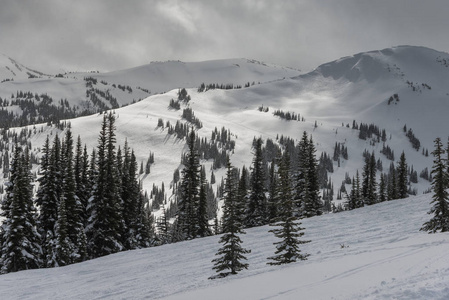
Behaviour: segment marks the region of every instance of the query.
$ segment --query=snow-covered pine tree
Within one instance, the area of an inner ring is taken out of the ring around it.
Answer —
[[[40,184],[37,193],[36,204],[39,208],[40,213],[38,217],[38,230],[41,236],[42,258],[44,267],[54,267],[58,265],[55,259],[56,255],[55,253],[56,237],[55,227],[58,219],[58,211],[59,203],[62,193],[62,189],[63,183],[61,165],[61,146],[59,137],[56,134],[51,149],[48,136],[43,148],[43,154],[40,171],[41,176],[38,180]]]
[[[420,230],[429,232],[430,233],[435,233],[438,231],[445,232],[449,232],[449,194],[447,190],[449,185],[449,175],[447,171],[447,160],[443,156],[445,152],[440,138],[436,138],[434,142],[435,146],[435,150],[431,153],[434,157],[434,163],[431,174],[433,178],[432,187],[434,194],[431,203],[433,205],[428,214],[434,214],[433,218],[423,224]],[[447,149],[449,152],[449,143]]]
[[[96,173],[93,192],[88,204],[88,224],[86,228],[86,233],[88,241],[88,247],[91,258],[99,257],[120,251],[124,248],[122,244],[123,223],[122,208],[120,204],[120,197],[117,185],[118,181],[118,175],[115,152],[115,118],[111,112],[109,115],[104,115],[103,121],[98,142],[98,149],[96,163]]]
[[[6,190],[6,194],[3,199],[1,205],[1,215],[4,219],[0,232],[1,237],[0,256],[1,273],[8,273],[23,270],[39,268],[41,264],[40,256],[41,248],[39,243],[40,237],[36,227],[36,210],[32,200],[33,192],[29,162],[28,152],[23,150],[16,142],[9,173],[9,180],[5,182]]]
[[[139,207],[138,208],[140,193],[139,187],[136,181],[137,171],[137,161],[131,162],[131,151],[128,144],[126,140],[123,150],[123,159],[118,159],[118,168],[121,175],[121,185],[120,190],[123,208],[124,231],[122,234],[122,242],[126,250],[137,248],[137,240],[136,238],[138,222],[141,219],[138,217]]]
[[[87,250],[85,246],[87,242],[84,230],[84,225],[81,217],[83,213],[82,205],[76,194],[77,189],[74,171],[73,146],[73,138],[70,129],[68,129],[65,136],[64,145],[61,157],[61,162],[63,178],[63,192],[60,198],[64,198],[64,209],[65,211],[67,236],[71,244],[70,247],[72,251],[70,254],[71,258],[70,257],[71,262],[66,263],[85,261],[87,258]]]
[[[306,132],[304,131],[301,141],[299,143],[299,155],[298,170],[295,177],[295,181],[294,185],[295,189],[295,197],[296,205],[300,210],[295,214],[301,217],[310,217],[323,214],[323,204],[319,192],[318,168],[315,154],[316,150],[313,142],[312,135],[309,140]]]
[[[285,264],[307,259],[308,254],[301,254],[301,251],[298,245],[310,242],[311,241],[302,241],[298,239],[305,233],[300,231],[304,229],[300,227],[301,223],[297,222],[297,219],[294,215],[294,204],[290,168],[290,156],[286,151],[278,160],[278,175],[279,179],[277,185],[275,198],[278,205],[278,215],[275,223],[269,224],[273,226],[281,227],[269,231],[282,240],[273,244],[276,246],[275,256],[270,257],[267,259],[272,260],[267,264],[276,265]]]
[[[212,235],[212,232],[210,228],[208,220],[207,207],[207,187],[206,174],[203,166],[200,169],[200,188],[198,204],[198,230],[196,235],[199,237],[203,237]]]
[[[74,170],[76,190],[76,196],[80,204],[81,210],[80,219],[84,227],[87,223],[87,214],[86,209],[88,200],[91,192],[89,186],[89,180],[88,176],[89,168],[89,158],[87,152],[87,147],[82,145],[80,136],[78,136],[75,152]]]
[[[245,254],[251,253],[250,251],[241,247],[242,240],[240,239],[239,234],[244,234],[243,226],[244,214],[244,203],[239,200],[237,193],[237,180],[234,176],[233,168],[228,158],[227,166],[227,170],[224,191],[224,201],[222,227],[223,234],[218,242],[222,244],[222,246],[215,255],[220,257],[211,260],[214,264],[213,269],[220,274],[216,276],[211,277],[211,279],[224,277],[230,274],[236,274],[240,271],[248,268],[248,264],[241,261],[246,259]]]
[[[254,152],[254,156],[252,164],[250,180],[250,191],[249,195],[246,209],[245,226],[250,227],[259,226],[267,224],[266,196],[265,194],[266,190],[265,185],[265,175],[263,163],[262,138],[255,139]]]
[[[181,172],[180,195],[178,202],[177,230],[180,231],[178,235],[180,239],[191,239],[195,238],[198,231],[198,207],[200,187],[200,170],[199,157],[195,142],[196,136],[193,128],[192,128],[188,138],[187,144],[189,149],[185,156],[184,163],[185,163],[184,168]]]
[[[58,203],[58,218],[55,225],[55,235],[53,248],[54,262],[54,267],[69,265],[75,260],[73,255],[75,251],[75,246],[69,238],[68,233],[67,211],[65,206],[66,200],[63,196]]]

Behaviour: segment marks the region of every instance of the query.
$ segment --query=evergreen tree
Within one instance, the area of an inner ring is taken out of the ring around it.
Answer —
[[[198,231],[196,235],[199,237],[203,237],[212,235],[208,220],[207,207],[207,185],[205,169],[202,166],[200,169],[200,188],[198,206]]]
[[[234,176],[231,164],[228,159],[227,166],[227,171],[224,192],[224,201],[222,227],[224,233],[218,242],[223,245],[216,254],[218,258],[211,260],[214,264],[213,269],[219,273],[219,276],[210,278],[224,277],[230,274],[236,274],[240,271],[248,268],[248,264],[241,261],[246,259],[245,254],[250,253],[250,250],[244,249],[241,245],[242,241],[239,236],[239,234],[244,234],[243,228],[244,212],[244,203],[240,202],[237,195],[237,185]]]
[[[193,127],[189,135],[188,144],[189,149],[184,160],[184,168],[181,172],[182,177],[180,187],[180,196],[178,200],[178,218],[177,222],[178,230],[180,230],[180,237],[183,239],[191,239],[195,238],[198,231],[198,207],[200,187],[200,168],[198,151],[197,150],[195,140],[196,139]]]
[[[289,155],[286,151],[279,161],[278,176],[279,178],[276,196],[279,211],[276,219],[276,223],[270,225],[281,227],[278,229],[269,230],[277,237],[283,240],[275,243],[276,248],[275,256],[267,258],[273,261],[267,264],[273,265],[277,265],[295,262],[297,260],[303,260],[307,259],[308,254],[301,254],[301,251],[298,246],[311,241],[301,241],[297,239],[305,233],[299,231],[305,229],[298,226],[302,223],[297,223],[294,214],[294,207],[292,186],[290,172],[290,159]]]
[[[56,222],[55,227],[54,252],[54,261],[55,267],[59,266],[63,266],[73,263],[73,258],[74,244],[70,240],[68,234],[68,227],[66,206],[65,205],[66,200],[64,197],[59,200],[58,215],[58,219]]]
[[[37,192],[36,205],[39,207],[40,213],[38,217],[38,229],[41,237],[42,259],[44,267],[53,267],[58,265],[56,259],[55,246],[57,242],[55,229],[58,218],[58,212],[59,202],[62,195],[62,189],[63,183],[61,165],[61,146],[59,137],[56,134],[51,149],[49,143],[48,136],[43,148],[43,156],[41,162],[41,167],[40,172],[41,176],[38,180],[40,184]]]
[[[366,156],[365,160],[365,164],[363,172],[362,195],[365,205],[371,205],[377,203],[377,195],[376,191],[377,187],[376,176],[376,170],[377,172],[375,156],[374,157],[374,152],[370,155]]]
[[[36,227],[36,211],[32,199],[32,192],[31,177],[28,152],[19,147],[16,142],[13,156],[9,172],[9,180],[5,183],[6,187],[6,194],[3,199],[1,205],[1,215],[4,219],[0,232],[1,237],[0,254],[1,273],[6,273],[29,269],[39,268],[41,266],[40,255],[40,247],[39,243],[40,237]]]
[[[379,202],[383,202],[387,200],[386,187],[385,176],[382,172],[380,176],[379,191]]]
[[[323,211],[323,204],[320,195],[319,190],[318,165],[315,155],[316,151],[312,137],[311,135],[310,138],[308,148],[308,164],[307,168],[308,176],[307,176],[309,181],[308,184],[309,194],[311,206],[312,210],[306,211],[306,216],[308,217],[313,216],[317,216],[322,215]]]
[[[404,152],[401,153],[399,164],[398,162],[397,173],[397,195],[400,199],[409,197],[408,196],[408,188],[407,169],[407,165]]]
[[[250,182],[250,192],[247,203],[245,223],[246,227],[250,227],[259,226],[266,224],[266,216],[265,175],[263,163],[262,141],[261,137],[255,140],[254,151],[254,156],[252,164]]]
[[[435,150],[431,153],[435,157],[433,168],[431,173],[433,177],[432,186],[434,194],[431,203],[433,205],[428,214],[434,214],[433,218],[423,224],[421,230],[431,233],[435,233],[438,231],[445,232],[449,232],[449,194],[447,190],[449,182],[449,175],[447,171],[447,159],[443,158],[445,152],[440,138],[438,138],[434,141],[435,145]],[[447,149],[449,152],[449,144]]]
[[[83,213],[82,205],[76,194],[77,187],[76,186],[76,181],[74,171],[73,148],[73,140],[71,131],[67,129],[64,143],[63,152],[61,156],[61,160],[63,179],[63,192],[60,198],[64,198],[64,206],[67,230],[67,236],[70,243],[70,247],[72,251],[71,256],[71,261],[75,262],[79,261],[83,261],[87,259],[87,249],[83,247],[86,245],[86,237],[84,231],[84,225],[81,217]],[[71,262],[66,261],[66,265]]]
[[[316,150],[313,141],[312,137],[308,138],[307,134],[304,130],[302,138],[299,144],[299,157],[298,170],[295,179],[295,198],[299,212],[296,214],[301,217],[310,217],[323,214],[323,205],[319,193],[319,188],[318,167],[315,155]]]
[[[96,163],[96,173],[93,194],[88,203],[88,212],[89,218],[86,230],[88,239],[88,246],[91,257],[97,257],[106,255],[120,251],[124,248],[122,244],[123,222],[121,202],[117,185],[118,181],[118,173],[116,168],[115,143],[115,118],[111,112],[109,115],[104,115],[102,126],[98,142],[98,149]]]
[[[269,188],[268,207],[269,221],[270,223],[275,222],[277,217],[278,217],[278,205],[276,197],[276,188],[278,184],[278,181],[277,174],[275,171],[275,165],[273,161],[269,170]]]
[[[390,167],[390,172],[387,190],[389,200],[393,200],[398,199],[397,179],[397,175],[396,168],[392,167]]]

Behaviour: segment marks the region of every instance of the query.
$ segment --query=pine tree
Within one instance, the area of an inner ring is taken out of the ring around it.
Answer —
[[[224,192],[224,202],[222,228],[224,233],[218,242],[224,245],[217,251],[216,255],[221,257],[211,260],[214,264],[213,269],[220,274],[210,278],[224,277],[230,274],[236,274],[240,271],[248,268],[248,264],[241,261],[246,259],[245,254],[250,253],[250,251],[241,247],[242,240],[240,239],[239,234],[244,234],[243,228],[244,210],[244,203],[240,202],[237,196],[237,185],[234,176],[231,164],[228,159],[227,166],[227,171]]]
[[[97,257],[106,255],[120,251],[124,248],[122,244],[123,222],[121,202],[117,185],[118,181],[118,173],[116,168],[115,143],[115,119],[111,112],[109,115],[104,115],[101,131],[100,133],[96,163],[96,173],[93,193],[88,204],[88,211],[89,219],[86,230],[88,241],[88,246],[91,257]]]
[[[1,273],[6,273],[38,268],[41,266],[40,254],[41,248],[39,244],[40,237],[36,227],[36,211],[32,199],[32,192],[31,177],[28,152],[19,147],[16,143],[9,173],[9,180],[5,183],[6,187],[6,194],[3,199],[1,205],[1,215],[4,219],[0,232],[1,237],[0,254]]]
[[[207,207],[207,184],[205,171],[202,166],[200,169],[200,188],[198,206],[198,230],[196,235],[199,237],[203,237],[212,235],[208,220]]]
[[[59,266],[63,266],[73,263],[73,258],[74,244],[70,241],[68,233],[67,211],[65,206],[66,200],[64,197],[59,200],[58,215],[58,220],[56,221],[55,228],[54,251],[54,261],[55,267]]]
[[[433,205],[428,214],[434,214],[434,217],[429,220],[430,221],[425,222],[420,230],[429,232],[430,233],[435,233],[438,231],[445,232],[449,232],[449,194],[447,190],[449,183],[449,175],[447,171],[447,159],[443,158],[445,152],[440,138],[438,138],[434,141],[435,145],[435,150],[431,153],[435,158],[433,168],[431,173],[433,177],[432,186],[434,194],[431,203]],[[449,152],[449,143],[447,149]]]
[[[385,176],[382,172],[380,176],[379,191],[379,202],[383,202],[387,200],[386,187]]]
[[[263,164],[262,139],[258,138],[255,142],[254,146],[255,150],[252,165],[250,181],[250,193],[248,199],[245,222],[246,227],[250,227],[259,226],[263,225],[267,223],[266,211],[265,180],[265,174]]]
[[[299,231],[305,229],[300,227],[300,223],[296,222],[296,218],[294,215],[294,207],[292,187],[290,172],[290,161],[289,154],[286,152],[279,161],[278,175],[279,177],[278,186],[276,196],[279,212],[275,223],[270,225],[281,227],[278,229],[269,230],[277,237],[283,240],[275,243],[276,247],[275,256],[267,258],[273,261],[267,264],[273,265],[277,265],[295,262],[298,260],[306,260],[308,255],[309,254],[301,254],[301,251],[298,245],[310,242],[311,241],[301,241],[297,239],[305,233]]]
[[[180,238],[185,239],[191,239],[195,238],[198,231],[198,207],[200,187],[200,168],[198,151],[197,150],[195,140],[196,139],[193,127],[189,135],[188,144],[189,149],[184,160],[185,162],[184,168],[181,173],[182,177],[180,187],[180,196],[178,200],[178,218],[177,222],[178,230],[180,230]]]
[[[48,136],[43,148],[43,156],[41,162],[41,167],[40,172],[41,176],[38,180],[40,184],[39,189],[37,193],[36,204],[39,207],[40,213],[38,217],[38,229],[41,237],[42,259],[44,267],[53,267],[58,265],[55,256],[56,234],[55,230],[58,217],[58,212],[59,202],[62,195],[62,189],[63,183],[61,165],[61,146],[59,137],[56,134],[51,149],[49,143]]]
[[[408,188],[407,169],[407,165],[404,152],[402,152],[399,163],[397,169],[397,188],[398,198],[402,199],[403,198],[407,198],[408,196]]]
[[[315,155],[316,150],[313,141],[312,137],[308,138],[307,134],[304,130],[303,136],[299,144],[299,157],[298,170],[294,180],[296,205],[299,209],[298,216],[303,217],[310,217],[320,215],[323,213],[323,204],[320,197],[319,191],[318,167]]]
[[[363,172],[362,195],[365,205],[371,205],[377,203],[377,195],[376,191],[377,187],[376,176],[376,170],[377,172],[375,156],[373,152],[370,156],[366,156],[365,160],[365,164]]]
[[[268,207],[269,221],[270,223],[275,222],[275,221],[278,216],[278,204],[276,200],[276,188],[278,184],[278,181],[277,174],[275,171],[275,165],[273,161],[269,170],[269,188]]]
[[[63,193],[60,198],[64,198],[64,206],[67,230],[67,236],[71,244],[70,247],[72,251],[71,256],[71,261],[76,262],[87,260],[87,249],[83,246],[87,244],[84,229],[84,225],[81,217],[83,213],[82,205],[76,194],[77,187],[76,186],[76,181],[74,171],[73,148],[73,140],[71,131],[67,130],[63,148],[63,152],[61,156],[61,160],[63,179]]]

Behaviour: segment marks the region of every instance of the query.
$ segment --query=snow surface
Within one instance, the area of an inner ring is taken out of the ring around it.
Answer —
[[[215,237],[149,249],[126,252],[58,269],[34,270],[0,276],[0,290],[5,292],[9,299],[78,298],[98,299],[103,297],[122,299],[171,297],[181,299],[198,298],[239,299],[251,293],[248,299],[332,299],[448,299],[449,263],[442,253],[448,250],[448,234],[428,235],[417,231],[430,217],[425,213],[429,210],[430,194],[347,212],[304,220],[306,231],[305,239],[312,239],[312,243],[304,245],[304,251],[311,254],[309,261],[281,268],[266,266],[266,257],[273,255],[275,239],[265,227],[249,230],[243,245],[253,250],[249,257],[250,269],[234,277],[216,281],[206,280],[213,275],[211,261],[219,246]],[[335,195],[347,171],[351,177],[364,166],[363,150],[372,151],[381,159],[386,173],[390,163],[380,152],[383,144],[358,139],[358,131],[345,126],[353,121],[375,124],[386,130],[388,138],[386,144],[394,150],[397,161],[403,150],[409,165],[419,172],[432,166],[432,157],[426,157],[412,148],[403,131],[404,124],[413,129],[422,146],[432,151],[434,138],[447,136],[447,116],[449,112],[449,68],[442,63],[449,55],[426,48],[404,46],[359,54],[322,65],[313,72],[293,78],[266,77],[267,66],[244,60],[237,63],[231,60],[227,67],[221,62],[187,63],[205,83],[231,78],[234,71],[245,67],[238,80],[243,79],[242,74],[260,74],[265,83],[238,90],[213,90],[197,93],[198,82],[188,92],[192,99],[188,105],[203,124],[197,135],[210,139],[212,130],[223,126],[231,131],[236,147],[230,161],[235,167],[250,166],[253,157],[251,146],[254,137],[272,138],[283,135],[299,140],[304,130],[313,135],[318,156],[324,151],[332,155],[335,142],[343,143],[348,149],[349,161],[342,160],[340,167],[334,162],[334,173],[329,173],[334,184]],[[164,181],[169,201],[171,194],[170,185],[174,170],[180,167],[180,158],[185,148],[185,142],[167,134],[167,130],[156,127],[159,118],[174,125],[183,112],[168,109],[169,100],[177,97],[178,86],[169,92],[148,97],[139,102],[116,110],[117,144],[122,146],[126,139],[135,152],[138,162],[146,162],[150,151],[154,153],[155,162],[149,175],[140,176],[144,189],[149,192],[153,184],[160,186]],[[84,100],[85,83],[77,81],[78,72],[70,78],[21,80],[1,83],[2,91],[8,95],[19,90],[46,90],[62,96],[66,90]],[[79,134],[90,150],[97,145],[102,116],[94,115],[70,120],[74,138]],[[133,69],[129,73],[122,71],[94,75],[110,83],[124,84],[120,78],[137,79],[146,72],[158,76],[155,67],[165,66],[168,70],[181,72],[184,62],[156,63]],[[34,152],[38,153],[48,135],[52,138],[61,132],[53,127],[37,125],[28,127],[33,133],[30,138]],[[298,113],[305,118],[305,122],[286,121],[272,115],[276,109]],[[431,186],[429,182],[419,178],[419,183],[411,185],[420,194]],[[387,105],[388,97],[399,94],[400,102]],[[135,96],[119,91],[123,103]],[[226,171],[214,170],[218,183]],[[414,92],[406,81],[414,83],[422,89]],[[210,177],[211,161],[202,161]],[[267,113],[257,110],[261,105],[270,109]],[[422,88],[422,82],[431,86],[431,90]],[[173,78],[180,81],[188,72]]]
[[[124,252],[73,265],[58,268],[23,271],[0,276],[0,287],[3,299],[346,299],[449,299],[449,258],[447,254],[449,247],[449,233],[429,234],[418,231],[422,224],[431,217],[425,213],[429,210],[430,195],[423,195],[384,203],[351,211],[320,216],[301,220],[305,229],[303,238],[313,241],[302,246],[302,251],[311,254],[308,260],[281,267],[266,265],[267,257],[274,253],[273,242],[277,240],[269,231],[269,226],[249,229],[243,237],[243,246],[253,251],[248,255],[249,269],[223,279],[207,280],[213,273],[211,261],[219,247],[217,236],[151,248]]]
[[[320,66],[313,72],[298,77],[257,84],[248,88],[233,90],[212,90],[198,94],[196,85],[187,90],[192,100],[181,108],[191,107],[203,126],[198,132],[199,137],[209,139],[215,127],[220,130],[223,126],[231,131],[236,147],[230,161],[235,167],[250,166],[253,156],[251,146],[254,137],[270,138],[274,140],[282,135],[299,140],[304,130],[313,135],[318,157],[324,151],[331,155],[336,141],[348,148],[349,160],[342,159],[340,165],[334,162],[334,173],[328,173],[334,185],[334,199],[347,172],[351,178],[359,169],[360,175],[364,164],[363,151],[374,152],[377,158],[381,159],[385,173],[392,162],[380,153],[382,143],[371,144],[358,138],[359,132],[345,126],[353,121],[375,124],[386,131],[388,137],[386,143],[395,153],[396,163],[403,150],[409,166],[419,173],[425,168],[431,169],[432,157],[426,157],[412,147],[403,131],[404,125],[412,129],[421,142],[421,147],[432,151],[434,139],[439,136],[444,139],[447,135],[447,116],[449,112],[449,87],[445,83],[449,77],[449,67],[444,66],[444,58],[449,64],[449,54],[421,47],[402,46],[358,54]],[[178,111],[168,109],[169,100],[177,98],[177,88],[166,93],[150,96],[137,103],[115,110],[117,121],[117,145],[123,145],[126,139],[135,152],[138,163],[145,163],[151,150],[155,158],[150,174],[141,176],[143,188],[149,192],[154,184],[161,187],[163,181],[169,192],[174,170],[180,167],[180,159],[185,147],[185,142],[167,134],[167,129],[156,128],[159,117],[173,125],[181,119],[182,109]],[[261,73],[259,78],[273,78],[285,70],[241,59],[195,63],[169,62],[152,64],[128,70],[93,75],[112,84],[113,80],[101,76],[110,76],[117,79],[129,76],[128,80],[136,80],[145,74],[152,78],[158,75],[157,69],[167,77],[167,83],[172,78],[176,84],[190,72],[192,78],[199,78],[207,83],[206,78],[224,80],[229,77],[239,81],[248,75]],[[94,115],[70,120],[74,137],[80,135],[89,150],[96,147],[102,119],[101,115]],[[55,86],[50,79],[35,79],[27,83],[2,83],[2,91],[6,84],[16,84],[48,90],[63,94],[68,87],[82,99],[85,86],[72,78],[58,78],[66,83]],[[34,151],[38,152],[49,134],[51,139],[59,130],[43,125],[36,125],[36,134],[32,134],[30,139]],[[298,113],[305,118],[305,122],[286,121],[272,115],[276,109]],[[430,182],[418,177],[418,183],[411,186],[420,194],[429,188]],[[432,88],[413,92],[407,82],[427,83]],[[401,101],[388,105],[388,98],[397,92]],[[218,183],[226,171],[222,169],[214,171]],[[212,161],[202,161],[210,177]],[[258,107],[270,107],[268,112],[259,112]],[[357,70],[358,77],[350,76],[351,70]],[[242,71],[237,77],[236,70]],[[319,127],[314,128],[315,121]],[[122,94],[129,94],[118,90]]]

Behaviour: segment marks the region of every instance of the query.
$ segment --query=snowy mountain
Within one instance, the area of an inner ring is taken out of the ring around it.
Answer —
[[[0,91],[1,105],[4,110],[11,111],[18,116],[25,114],[29,123],[36,123],[37,119],[31,117],[35,110],[41,110],[40,115],[43,116],[44,106],[42,99],[42,94],[51,99],[50,104],[65,110],[66,114],[60,112],[60,118],[71,118],[108,109],[121,107],[141,100],[152,94],[156,94],[184,87],[199,87],[202,83],[226,85],[236,88],[243,86],[248,83],[253,84],[281,79],[299,75],[300,71],[247,59],[233,59],[210,61],[194,63],[187,63],[179,61],[155,62],[140,67],[107,73],[92,72],[86,73],[69,73],[53,75],[48,75],[28,68],[3,54],[0,58],[0,75],[1,87]],[[27,112],[21,103],[30,101],[36,106],[31,113]],[[17,124],[24,124],[23,121]]]
[[[174,90],[150,96],[132,105],[115,110],[117,117],[117,140],[119,145],[123,145],[125,138],[136,153],[138,162],[145,163],[150,152],[154,153],[155,161],[150,174],[141,177],[145,189],[150,190],[153,184],[160,187],[163,181],[168,187],[173,179],[173,172],[180,167],[180,160],[186,141],[168,133],[167,121],[173,126],[178,122],[191,124],[182,117],[182,110],[189,107],[202,124],[202,128],[197,130],[199,137],[210,139],[213,130],[224,127],[230,132],[235,144],[231,159],[235,167],[249,166],[252,159],[251,147],[254,136],[274,140],[281,135],[299,140],[303,131],[312,134],[320,157],[321,153],[333,154],[335,144],[339,143],[348,148],[349,159],[340,159],[340,163],[333,161],[334,171],[327,173],[334,185],[335,196],[346,174],[354,177],[357,169],[361,173],[364,161],[363,152],[374,152],[386,172],[392,161],[395,165],[403,150],[410,166],[418,173],[432,166],[432,157],[423,155],[424,151],[432,152],[433,140],[438,136],[446,138],[446,116],[449,111],[449,89],[445,83],[449,77],[449,54],[422,47],[401,46],[384,50],[357,54],[322,65],[312,72],[291,78],[279,79],[281,75],[294,75],[295,71],[246,60],[229,60],[198,63],[185,63],[177,62],[155,63],[133,69],[102,74],[90,74],[98,80],[94,86],[102,86],[101,81],[107,82],[107,86],[119,81],[126,84],[137,78],[164,76],[168,78],[173,70]],[[30,81],[2,83],[3,92],[15,84],[50,92],[62,96],[68,90],[84,99],[85,84],[78,81],[84,74],[73,74],[74,78],[34,79]],[[74,136],[80,135],[89,148],[95,147],[102,119],[98,114],[70,120]],[[241,83],[256,77],[265,82],[244,88],[227,90],[215,89],[198,92],[199,83],[231,82],[225,78],[230,74],[236,77],[228,77]],[[358,124],[374,124],[386,133],[385,143],[375,136],[360,140],[360,130],[352,129],[354,120]],[[36,134],[31,134],[30,140],[36,151],[43,145],[46,135],[60,131],[53,127],[38,125]],[[192,88],[186,90],[192,100],[188,103],[182,103],[179,111],[169,107],[170,100],[179,97],[177,84],[191,84]],[[277,110],[299,114],[301,121],[288,121],[272,114]],[[428,189],[430,182],[419,177],[418,182],[410,185],[419,194]],[[417,151],[404,131],[404,124],[421,143]],[[387,146],[395,153],[394,159],[380,152]],[[219,181],[224,172],[222,168],[214,170]],[[210,169],[213,162],[209,160],[202,162]],[[165,127],[158,127],[159,118],[163,120]]]
[[[153,188],[165,186],[165,203],[169,206],[173,199],[174,172],[181,169],[181,157],[186,149],[185,138],[172,130],[177,123],[188,128],[194,124],[184,113],[191,110],[201,125],[196,127],[198,137],[210,141],[216,132],[223,129],[235,146],[228,154],[234,167],[250,166],[253,157],[252,146],[254,136],[281,146],[283,138],[290,138],[297,142],[305,131],[313,136],[319,159],[325,154],[331,158],[332,171],[327,167],[324,174],[329,187],[321,189],[323,193],[333,191],[333,204],[338,205],[345,201],[336,199],[343,186],[349,191],[352,186],[342,181],[363,171],[364,153],[374,153],[380,166],[377,175],[388,172],[390,164],[397,165],[400,154],[404,151],[410,170],[419,174],[432,167],[433,140],[438,136],[446,140],[449,108],[449,54],[422,47],[401,46],[378,51],[365,52],[324,64],[308,74],[302,74],[298,71],[244,59],[223,60],[193,63],[175,61],[160,63],[109,73],[70,73],[57,77],[36,73],[38,78],[19,77],[0,83],[0,97],[9,102],[17,99],[18,91],[49,95],[56,102],[67,98],[67,106],[79,111],[91,107],[94,111],[115,107],[117,144],[123,146],[126,140],[135,153],[139,164],[145,165],[150,153],[155,155],[150,174],[139,174],[143,188],[150,195]],[[315,242],[306,246],[305,251],[312,254],[309,262],[278,270],[265,266],[265,259],[272,251],[273,239],[265,227],[250,230],[245,241],[253,251],[250,270],[238,280],[226,279],[223,284],[205,280],[211,275],[210,263],[217,246],[217,237],[119,254],[59,269],[30,271],[0,276],[0,284],[12,298],[63,298],[96,297],[125,298],[164,297],[190,289],[202,288],[192,293],[203,299],[210,295],[230,295],[223,291],[229,286],[238,289],[243,282],[250,286],[267,286],[254,298],[269,298],[290,299],[307,291],[316,291],[323,300],[333,296],[337,299],[375,298],[379,295],[412,295],[419,299],[444,297],[448,292],[443,285],[447,270],[441,257],[432,261],[432,256],[448,243],[446,235],[432,237],[416,232],[427,217],[430,195],[422,195],[430,186],[429,180],[420,177],[410,184],[410,190],[420,196],[335,215],[331,214],[304,220],[308,238]],[[74,137],[79,135],[89,150],[96,147],[103,115],[93,114],[68,120]],[[61,135],[61,128],[45,123],[8,129],[18,133],[24,131],[33,153],[37,158],[47,136]],[[225,170],[209,158],[201,161],[207,171],[207,178],[214,174],[218,182],[212,185],[215,193]],[[3,287],[20,279],[35,283],[39,277],[44,278],[38,288],[41,294],[25,289]],[[336,143],[346,148],[349,157],[333,159]],[[74,277],[84,282],[105,277],[79,292]],[[130,266],[137,268],[129,270],[126,283],[110,274],[122,272]],[[4,109],[18,114],[25,110],[18,104],[4,105]],[[190,101],[178,100],[180,88],[186,88]],[[306,282],[300,289],[288,278],[302,278]],[[45,286],[64,286],[70,292],[47,290]],[[273,277],[281,277],[279,288],[270,287]],[[357,281],[358,291],[341,288]],[[189,259],[175,257],[188,248]],[[422,259],[418,267],[410,267],[410,261]],[[232,85],[233,89],[220,89],[217,85]],[[142,288],[139,282],[155,282]],[[405,209],[401,216],[390,212]],[[178,267],[185,272],[185,276],[175,272]],[[13,60],[6,58],[2,64],[10,64]],[[377,130],[365,132],[368,125]],[[314,269],[327,271],[320,274],[314,273]],[[370,282],[365,278],[369,276],[378,281]],[[29,99],[39,106],[41,100]],[[393,273],[390,262],[398,268]],[[192,280],[187,275],[193,267]],[[27,95],[19,95],[19,99],[26,100]],[[153,212],[156,217],[159,213],[156,206]],[[422,278],[424,283],[412,286]],[[100,102],[93,101],[94,93]],[[198,89],[203,82],[206,89]]]
[[[213,273],[211,262],[219,246],[217,236],[157,247],[123,252],[77,264],[59,268],[24,271],[0,276],[0,287],[3,299],[218,299],[334,299],[338,300],[363,299],[448,299],[449,261],[447,257],[449,238],[448,233],[430,235],[419,231],[420,225],[428,220],[429,196],[425,195],[383,203],[351,211],[301,220],[306,229],[304,238],[313,240],[301,248],[304,253],[311,254],[308,260],[281,267],[268,266],[266,258],[274,253],[274,237],[267,226],[250,229],[242,237],[244,246],[252,250],[248,257],[249,269],[221,280],[207,280]]]

